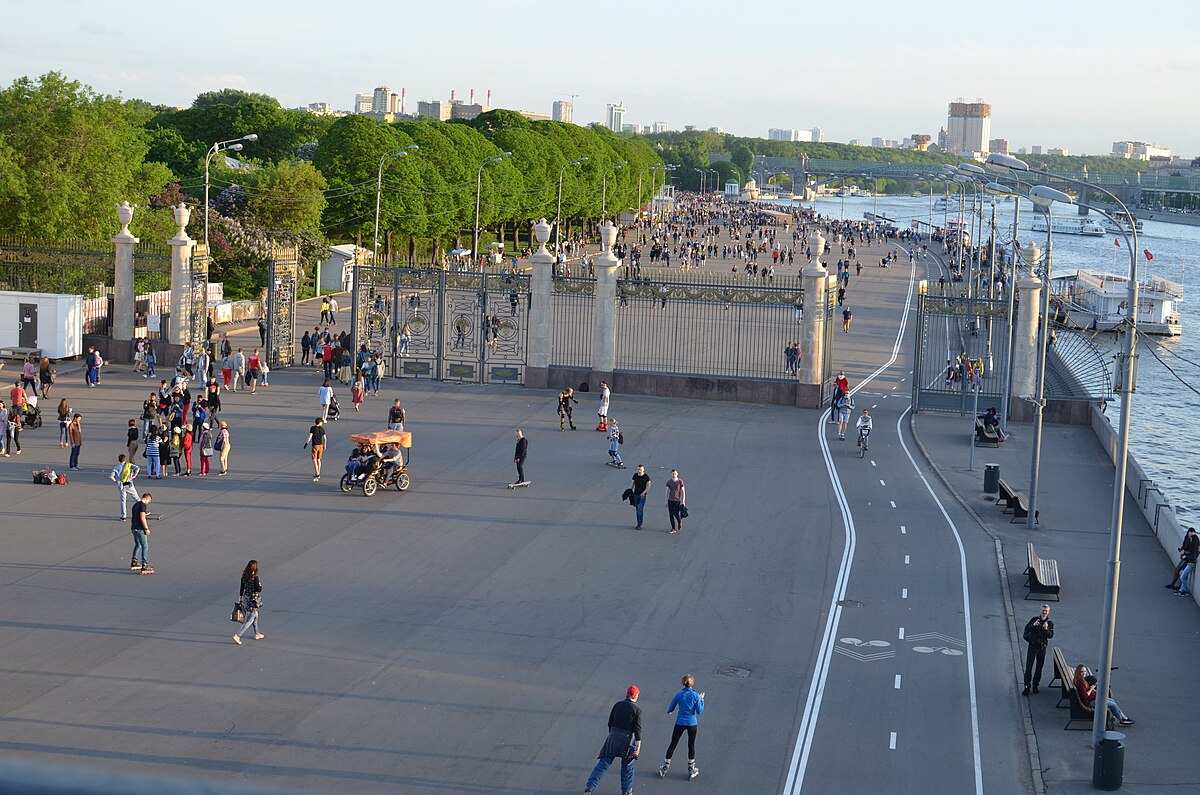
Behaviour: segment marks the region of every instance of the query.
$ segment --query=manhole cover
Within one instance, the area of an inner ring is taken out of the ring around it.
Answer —
[[[717,675],[735,679],[746,679],[751,675],[751,668],[729,665],[717,665],[714,670],[714,674]]]
[[[837,605],[844,607],[860,608],[863,607],[863,603],[855,600],[844,599],[837,602]]]

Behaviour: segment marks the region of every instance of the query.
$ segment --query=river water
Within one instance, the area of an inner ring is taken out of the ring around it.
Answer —
[[[1140,335],[1137,391],[1133,399],[1130,450],[1175,506],[1180,521],[1184,526],[1200,521],[1200,468],[1197,457],[1184,451],[1186,431],[1200,416],[1200,377],[1200,296],[1187,296],[1181,308],[1183,335],[1175,338]],[[1139,280],[1155,274],[1185,285],[1185,291],[1200,283],[1200,228],[1147,220],[1139,237],[1139,249],[1148,249],[1155,259],[1149,261],[1138,251]],[[1114,236],[1094,237],[1059,234],[1054,236],[1054,274],[1067,274],[1079,268],[1127,274],[1129,260],[1123,237],[1119,248],[1114,243]],[[864,213],[873,212],[893,220],[898,227],[907,228],[912,220],[930,221],[929,197],[825,197],[808,204],[827,217],[863,220]],[[1014,202],[996,203],[998,238],[1002,242],[1011,236]],[[1021,202],[1022,242],[1033,241],[1045,249],[1045,233],[1029,233],[1029,203]],[[1119,419],[1115,402],[1107,410],[1114,427]],[[945,213],[934,211],[933,224],[944,225]],[[1062,213],[1076,213],[1076,209],[1055,205]],[[985,220],[990,220],[991,204],[985,208]],[[988,238],[987,226],[982,239]]]

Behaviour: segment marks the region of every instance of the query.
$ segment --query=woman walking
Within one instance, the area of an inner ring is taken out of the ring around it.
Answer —
[[[355,412],[359,412],[361,404],[364,402],[366,389],[362,371],[359,370],[351,390],[352,403],[353,403]]]
[[[60,449],[68,447],[68,426],[71,420],[71,411],[66,398],[62,398],[58,406],[57,410],[60,432]]]
[[[202,425],[201,434],[198,442],[200,449],[200,476],[204,476],[208,474],[210,469],[210,459],[214,455],[215,451],[213,447],[214,441],[208,422]]]
[[[50,395],[50,391],[54,381],[54,375],[49,358],[43,357],[40,362],[38,369],[38,376],[41,387],[43,400],[47,399]]]
[[[693,779],[700,774],[695,762],[696,756],[696,737],[698,729],[698,716],[703,713],[705,705],[705,694],[696,692],[693,688],[694,678],[690,673],[681,678],[682,689],[673,697],[667,710],[668,715],[678,710],[675,724],[673,728],[670,743],[659,771],[661,777],[665,777],[670,767],[673,754],[682,735],[686,732],[688,737],[688,779]]]
[[[182,452],[185,463],[185,470],[183,474],[184,477],[190,477],[192,470],[192,455],[194,443],[194,437],[193,430],[185,426],[183,430],[182,439]]]
[[[35,355],[29,354],[23,364],[23,368],[21,382],[21,386],[26,389],[32,394],[36,396],[38,395],[37,387],[39,362],[35,360]]]
[[[220,429],[216,436],[214,443],[214,450],[218,453],[221,466],[221,470],[218,474],[222,476],[228,473],[228,459],[231,448],[230,435],[228,428],[227,422],[222,420],[219,424]]]
[[[178,477],[182,475],[181,460],[183,452],[182,428],[187,426],[177,426],[172,429],[172,433],[168,445],[168,452],[169,458],[174,470],[174,475]]]
[[[138,449],[138,445],[140,436],[136,419],[130,419],[128,422],[127,435],[127,460],[132,463]]]
[[[330,379],[325,379],[322,386],[318,389],[318,396],[321,412],[321,417],[324,421],[328,419],[328,412],[330,403],[334,396],[333,390]]]
[[[161,479],[162,475],[161,458],[161,441],[158,425],[151,425],[145,439],[145,454],[147,461],[148,479]]]
[[[241,578],[239,590],[239,603],[244,613],[244,622],[236,633],[231,637],[234,643],[242,645],[241,637],[249,628],[254,627],[254,640],[263,639],[265,636],[259,632],[258,621],[259,611],[261,607],[261,594],[262,588],[259,576],[259,565],[257,560],[250,560],[243,571]]]
[[[145,367],[145,371],[142,376],[147,379],[156,376],[155,366],[157,361],[157,354],[152,342],[147,341],[144,355]]]

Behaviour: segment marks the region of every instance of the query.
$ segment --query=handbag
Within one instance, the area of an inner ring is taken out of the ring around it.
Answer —
[[[235,602],[231,614],[230,620],[232,622],[240,624],[244,622],[244,611],[241,602]]]
[[[681,504],[679,509],[678,514],[681,519],[689,517],[689,512],[685,504]]]

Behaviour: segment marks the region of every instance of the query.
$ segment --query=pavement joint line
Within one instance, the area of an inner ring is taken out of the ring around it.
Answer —
[[[1023,670],[1023,662],[1018,641],[1019,637],[1008,579],[1002,540],[994,534],[975,510],[952,486],[922,441],[918,432],[915,412],[909,414],[910,433],[927,464],[945,488],[993,541],[996,549],[998,574],[1009,630],[1009,637],[1015,672]],[[1030,769],[1035,795],[1045,795],[1046,791],[1036,734],[1033,728],[1030,705],[1022,699],[1018,711],[1021,716],[1026,740]]]

